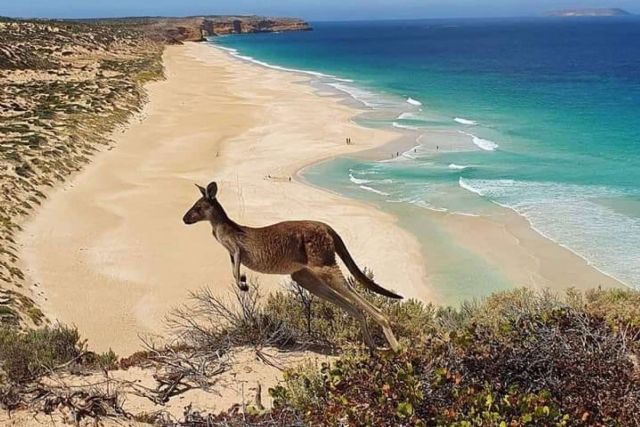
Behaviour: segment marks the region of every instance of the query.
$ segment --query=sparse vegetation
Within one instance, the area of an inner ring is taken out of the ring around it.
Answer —
[[[640,425],[640,383],[638,315],[635,305],[639,293],[631,291],[593,291],[583,295],[572,291],[564,298],[523,289],[499,293],[479,302],[464,304],[459,309],[439,308],[410,301],[389,302],[367,293],[389,315],[405,349],[398,353],[369,353],[360,343],[358,324],[332,305],[325,304],[292,285],[287,289],[262,299],[255,285],[248,293],[235,293],[230,299],[218,298],[206,289],[192,294],[192,302],[171,314],[168,322],[175,339],[170,346],[157,348],[150,344],[147,350],[117,363],[114,353],[87,356],[77,331],[62,326],[16,335],[13,329],[5,330],[0,341],[0,356],[6,376],[20,383],[71,360],[103,369],[151,364],[156,368],[157,390],[146,389],[144,396],[160,404],[192,387],[207,389],[232,362],[225,355],[236,346],[254,346],[258,352],[266,345],[289,349],[310,348],[334,352],[340,356],[333,363],[307,363],[286,371],[283,382],[268,391],[275,405],[269,410],[247,404],[219,414],[209,414],[188,406],[181,421],[169,418],[164,413],[142,414],[137,418],[162,426],[309,425],[380,425],[525,426]],[[122,409],[113,398],[105,398],[104,412],[112,415]],[[3,400],[13,396],[5,390]],[[60,396],[60,389],[50,396]]]
[[[0,209],[0,322],[4,324],[38,326],[46,320],[43,313],[33,303],[25,304],[16,297],[16,292],[24,294],[24,274],[17,266],[17,248],[14,236],[24,216],[44,198],[43,188],[54,185],[82,167],[96,150],[109,144],[108,134],[118,126],[125,124],[133,113],[140,111],[146,97],[142,84],[163,77],[161,59],[162,45],[148,39],[144,32],[133,25],[88,24],[77,22],[47,21],[21,21],[0,19],[0,184],[3,200]]]
[[[551,425],[640,425],[640,371],[638,364],[639,337],[635,326],[639,319],[633,304],[639,295],[631,291],[593,291],[583,295],[573,291],[561,299],[548,293],[538,294],[524,289],[497,294],[481,302],[466,304],[459,309],[424,306],[413,301],[377,303],[389,314],[406,347],[400,354],[369,354],[351,343],[358,340],[358,326],[336,308],[311,299],[310,305],[297,289],[268,297],[261,313],[273,323],[286,326],[292,343],[323,343],[342,349],[342,356],[332,364],[302,366],[287,372],[283,384],[269,391],[276,405],[271,412],[254,415],[250,425],[270,425],[271,420],[287,416],[290,422],[302,422],[306,425],[448,425],[461,426],[484,425],[498,426]],[[232,412],[210,419],[222,420],[234,426]],[[309,305],[312,311],[310,328],[307,319]]]

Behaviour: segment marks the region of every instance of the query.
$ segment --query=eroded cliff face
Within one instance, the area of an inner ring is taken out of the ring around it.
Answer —
[[[69,21],[91,24],[116,25],[143,31],[147,38],[157,42],[173,44],[189,41],[204,41],[206,37],[219,35],[266,32],[307,31],[312,29],[308,23],[300,19],[282,17],[238,16],[193,16],[191,17],[136,17],[74,20]]]
[[[216,17],[210,18],[204,17],[202,27],[209,36],[217,35],[265,32],[298,31],[307,31],[312,29],[307,22],[298,19],[288,18],[241,17]]]
[[[262,32],[305,31],[311,30],[309,24],[303,20],[292,18],[269,18],[254,16],[204,16],[202,17],[172,18],[132,18],[137,20],[137,24],[153,39],[168,43],[180,43],[184,41],[203,41],[205,37],[230,34],[255,33]]]

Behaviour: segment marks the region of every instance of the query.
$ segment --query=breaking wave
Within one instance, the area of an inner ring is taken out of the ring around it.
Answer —
[[[450,169],[459,170],[463,170],[471,166],[463,165],[459,165],[452,163],[448,165],[449,170]]]
[[[477,125],[477,122],[475,121],[463,118],[456,117],[454,120],[456,122],[465,125]]]
[[[495,149],[499,148],[499,145],[493,141],[481,138],[473,134],[461,131],[459,132],[472,138],[472,142],[478,147],[483,150],[488,151],[495,151]]]
[[[371,192],[381,195],[385,196],[389,196],[389,193],[384,192],[370,187],[364,185],[360,185],[359,188]]]
[[[555,183],[551,182],[532,182],[503,179],[469,179],[459,178],[459,187],[484,197],[501,206],[511,209],[526,218],[538,233],[576,253],[597,269],[627,284],[640,284],[640,265],[637,261],[637,249],[640,245],[640,219],[622,214],[599,202],[602,199],[620,196],[622,193],[610,187]]]

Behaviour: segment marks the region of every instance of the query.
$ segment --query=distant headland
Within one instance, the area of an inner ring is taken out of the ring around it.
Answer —
[[[305,21],[301,19],[288,17],[268,17],[252,15],[207,15],[205,16],[171,17],[156,17],[152,16],[136,17],[71,19],[34,19],[30,21],[45,22],[49,21],[60,22],[74,22],[90,24],[97,24],[120,25],[127,27],[133,26],[143,31],[149,39],[163,43],[174,44],[186,41],[205,41],[207,37],[232,34],[301,31],[309,31],[313,28]],[[28,21],[28,19],[17,19],[0,16],[0,20],[9,21]]]
[[[545,16],[556,17],[593,17],[616,16],[628,16],[633,14],[625,10],[617,8],[585,8],[583,9],[565,9],[552,11],[545,13]]]
[[[300,31],[308,31],[312,29],[308,23],[300,19],[287,17],[239,16],[217,15],[213,16],[165,17],[133,17],[87,20],[85,22],[106,21],[115,21],[130,24],[134,23],[144,30],[150,38],[167,43],[179,43],[185,41],[204,41],[206,37],[231,34]]]

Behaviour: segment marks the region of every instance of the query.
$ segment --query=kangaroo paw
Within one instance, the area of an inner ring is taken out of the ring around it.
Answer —
[[[239,281],[238,285],[241,290],[246,292],[247,291],[249,290],[249,287],[247,283],[246,275],[242,274]]]

